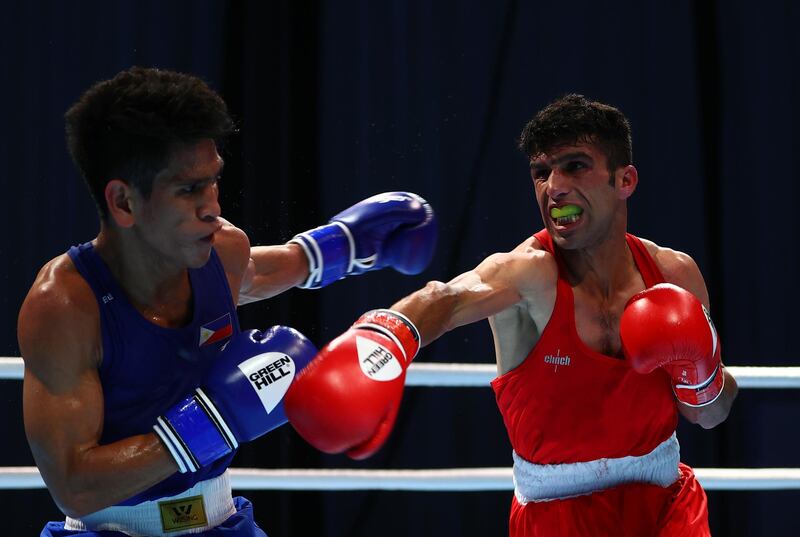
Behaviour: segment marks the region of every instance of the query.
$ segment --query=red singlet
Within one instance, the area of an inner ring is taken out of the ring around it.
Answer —
[[[677,406],[668,376],[660,369],[646,376],[635,372],[625,360],[601,354],[591,349],[579,338],[575,324],[573,290],[565,278],[562,262],[546,229],[535,235],[542,247],[555,256],[559,269],[554,310],[539,340],[521,365],[491,382],[514,450],[518,455],[536,464],[561,464],[647,454],[673,434],[677,424]],[[632,483],[569,499],[520,504],[514,499],[509,531],[512,536],[579,536],[670,535],[679,526],[684,535],[709,536],[705,495],[688,466],[681,465],[681,478],[666,489],[652,484]],[[665,281],[661,272],[639,239],[627,233],[626,240],[646,287]]]

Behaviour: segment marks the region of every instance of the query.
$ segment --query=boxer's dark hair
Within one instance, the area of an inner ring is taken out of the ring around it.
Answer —
[[[537,113],[525,126],[520,136],[518,147],[529,157],[547,153],[561,145],[573,145],[577,143],[591,143],[597,145],[607,158],[609,171],[613,172],[618,168],[632,163],[632,142],[630,122],[617,108],[595,101],[591,101],[582,95],[568,94],[554,101]]]
[[[106,221],[109,213],[104,194],[105,186],[112,178],[120,179],[133,186],[147,199],[151,193],[155,175],[167,166],[174,151],[204,139],[212,139],[219,143],[236,128],[223,100],[200,79],[191,75],[151,68],[134,67],[121,72],[111,79],[97,83],[87,90],[65,114],[67,144],[73,160],[84,178],[97,205],[101,218]]]

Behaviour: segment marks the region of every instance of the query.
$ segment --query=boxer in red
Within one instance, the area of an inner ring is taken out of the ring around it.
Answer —
[[[679,414],[707,429],[725,420],[738,390],[734,379],[721,363],[720,343],[708,312],[708,294],[700,270],[688,255],[627,234],[627,201],[638,185],[638,172],[633,165],[629,122],[618,109],[571,94],[545,107],[524,128],[519,145],[529,160],[531,177],[545,227],[510,252],[493,254],[475,268],[446,283],[433,282],[387,309],[368,312],[350,330],[326,346],[287,392],[287,418],[308,441],[325,452],[346,452],[353,458],[367,457],[381,446],[391,430],[402,393],[405,369],[420,348],[458,326],[488,318],[493,331],[499,376],[491,382],[513,446],[515,492],[509,522],[511,536],[709,536],[706,496],[690,468],[680,463],[675,430]]]

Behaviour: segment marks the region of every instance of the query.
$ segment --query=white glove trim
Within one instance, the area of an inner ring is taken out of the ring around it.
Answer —
[[[710,314],[703,304],[701,302],[701,307],[704,314],[708,322],[711,334],[712,340],[712,356],[716,354],[718,342],[718,337],[716,329],[714,324],[711,318]]]
[[[351,265],[363,270],[368,270],[374,267],[377,260],[378,254],[376,253],[371,256],[361,259],[354,259]]]
[[[159,416],[153,428],[156,433],[162,441],[178,465],[180,473],[192,472],[196,472],[198,467],[193,461],[193,457],[185,450],[182,443],[172,431],[170,426]]]
[[[330,223],[337,225],[343,232],[347,238],[350,248],[350,252],[346,274],[350,274],[355,266],[359,260],[355,259],[356,253],[355,242],[351,232],[347,226],[343,223],[338,221],[334,221]]]
[[[304,288],[308,288],[320,282],[322,275],[322,255],[316,242],[311,236],[305,233],[302,233],[297,235],[287,243],[292,243],[300,245],[306,255],[309,267],[309,274],[306,280],[297,287]],[[310,244],[317,256],[315,257],[308,245]],[[316,260],[320,260],[318,264]]]

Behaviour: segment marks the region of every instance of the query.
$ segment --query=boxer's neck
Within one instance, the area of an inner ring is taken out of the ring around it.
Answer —
[[[188,269],[184,266],[174,266],[150,252],[137,241],[131,239],[109,227],[103,228],[94,243],[95,248],[130,301],[147,319],[162,325],[182,324],[191,309],[192,292],[188,276]]]

